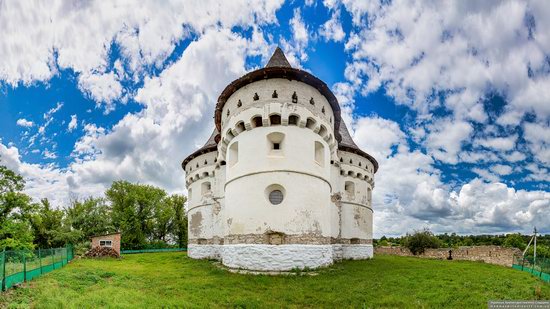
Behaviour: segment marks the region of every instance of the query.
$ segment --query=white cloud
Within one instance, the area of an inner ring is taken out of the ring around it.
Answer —
[[[329,20],[323,24],[319,30],[319,35],[327,41],[333,41],[338,42],[343,41],[345,37],[345,33],[342,27],[340,20],[340,11],[338,10],[334,12]]]
[[[280,41],[283,49],[288,60],[292,66],[297,67],[301,67],[300,62],[304,62],[308,60],[308,56],[305,50],[307,48],[309,41],[309,32],[305,23],[302,17],[300,8],[295,8],[293,17],[290,19],[289,23],[291,30],[292,35],[292,39],[289,41],[283,38],[282,37]]]
[[[282,0],[268,0],[251,3],[247,0],[226,1],[204,0],[178,1],[167,2],[160,5],[155,1],[143,1],[138,5],[128,0],[75,2],[58,0],[28,3],[22,2],[4,2],[0,11],[0,36],[2,40],[0,47],[0,79],[13,86],[22,83],[28,85],[35,82],[46,82],[56,74],[58,69],[71,69],[77,74],[79,86],[100,104],[106,103],[107,109],[111,109],[112,101],[119,98],[124,92],[120,89],[119,80],[108,71],[113,45],[117,45],[124,60],[130,82],[142,77],[147,68],[154,67],[159,68],[175,49],[177,43],[192,33],[199,35],[210,29],[219,27],[229,29],[235,26],[249,27],[273,22],[277,19],[274,13],[282,4]]]
[[[511,135],[513,136],[501,137],[496,137],[477,140],[476,143],[487,148],[495,149],[496,150],[505,151],[512,150],[515,146],[516,141],[518,137],[517,135]]]
[[[23,118],[19,119],[18,119],[16,123],[18,126],[25,127],[29,128],[30,127],[34,126],[34,123],[31,121],[27,120]]]
[[[68,125],[68,126],[67,130],[70,132],[77,128],[78,124],[77,115],[75,114],[76,115],[71,115],[71,119]]]
[[[458,163],[457,155],[460,151],[465,140],[470,136],[473,131],[472,127],[468,122],[462,121],[453,121],[447,118],[443,118],[431,125],[429,127],[430,132],[427,137],[426,142],[430,154],[436,159],[447,163],[454,164]]]
[[[501,176],[509,175],[511,174],[513,170],[512,169],[509,165],[497,164],[490,167],[491,171]]]
[[[56,153],[47,149],[45,149],[42,153],[43,157],[47,159],[56,159],[57,157]]]
[[[37,201],[42,198],[47,198],[55,202],[55,205],[60,205],[69,201],[69,197],[71,193],[70,189],[66,181],[66,172],[57,168],[53,165],[43,165],[26,163],[21,161],[19,150],[14,146],[6,146],[0,142],[0,164],[6,166],[23,176],[26,182],[25,192]]]
[[[120,98],[123,93],[123,88],[114,72],[102,74],[81,74],[78,85],[81,90],[88,95],[95,101],[99,104],[105,103],[105,112],[111,112],[114,108],[114,101]]]
[[[530,149],[536,159],[546,165],[550,165],[550,126],[547,121],[546,124],[540,123],[525,123],[524,128],[524,136],[528,143]]]

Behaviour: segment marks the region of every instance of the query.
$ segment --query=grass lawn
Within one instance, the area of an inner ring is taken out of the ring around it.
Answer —
[[[235,274],[219,268],[207,261],[189,259],[184,252],[126,255],[122,260],[110,259],[97,260],[85,259],[76,260],[67,266],[43,276],[19,288],[0,295],[0,307],[80,308],[99,307],[127,307],[154,308],[163,306],[198,307],[349,307],[359,308],[380,307],[451,307],[458,308],[487,307],[487,300],[517,300],[550,299],[550,284],[544,283],[527,273],[503,267],[474,262],[458,261],[444,261],[392,256],[378,256],[368,261],[345,261],[317,272],[316,276],[276,276]]]

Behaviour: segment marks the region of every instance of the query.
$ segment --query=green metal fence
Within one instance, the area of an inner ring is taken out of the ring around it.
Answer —
[[[162,249],[148,249],[128,250],[121,250],[121,254],[128,254],[147,253],[166,252],[172,252],[183,251],[187,251],[187,248],[166,248]]]
[[[0,277],[1,291],[4,291],[17,284],[25,282],[41,275],[62,267],[74,258],[74,255],[72,246],[68,246],[64,248],[59,248],[31,250],[20,250],[0,251]]]
[[[533,256],[526,256],[525,258],[519,257],[514,257],[514,262],[512,266],[515,270],[516,269],[531,273],[535,276],[540,277],[543,281],[550,282],[550,259],[548,258],[537,257],[535,261]]]

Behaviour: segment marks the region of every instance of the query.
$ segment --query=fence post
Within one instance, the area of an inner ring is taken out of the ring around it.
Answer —
[[[39,262],[40,272],[41,276],[43,272],[42,269],[42,264],[41,255],[41,251],[39,247],[38,250],[38,254]]]
[[[54,258],[55,250],[53,249],[50,249],[52,264],[52,270],[56,269],[55,268],[55,260]],[[52,250],[53,250],[53,254],[52,255]]]
[[[5,291],[6,289],[6,251],[4,247],[2,254],[2,280],[1,291]]]
[[[23,251],[23,268],[24,282],[28,281],[27,280],[27,276],[26,259],[26,253],[27,252]]]

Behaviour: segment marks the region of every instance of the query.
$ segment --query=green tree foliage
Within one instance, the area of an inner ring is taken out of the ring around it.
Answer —
[[[112,218],[114,227],[122,233],[122,244],[125,249],[137,249],[154,246],[160,246],[167,243],[177,241],[179,245],[184,242],[182,237],[186,237],[186,231],[182,232],[182,228],[187,226],[181,221],[186,220],[183,209],[185,198],[177,195],[172,196],[168,196],[166,192],[159,188],[147,185],[139,184],[135,184],[125,181],[116,181],[112,185],[106,192],[107,198],[111,205]]]
[[[33,249],[33,237],[31,227],[29,221],[35,205],[31,204],[31,198],[21,191],[24,189],[25,183],[22,177],[11,170],[4,166],[0,165],[0,249]]]
[[[31,224],[34,235],[34,243],[40,248],[46,248],[59,247],[64,245],[66,241],[66,238],[64,234],[65,231],[63,227],[63,218],[64,214],[62,210],[53,208],[47,199],[42,199],[40,203],[37,206],[37,212],[31,217]]]
[[[182,248],[187,246],[187,238],[188,222],[187,217],[185,213],[185,204],[187,200],[185,196],[179,195],[172,195],[164,200],[171,206],[174,211],[174,219],[172,229],[173,234],[178,247]]]
[[[512,247],[524,250],[527,244],[525,242],[521,234],[517,233],[518,234],[508,234],[505,239],[503,245],[505,247]]]
[[[91,236],[111,233],[116,231],[111,219],[111,208],[104,198],[93,198],[91,197],[84,200],[73,200],[65,210],[66,216],[65,224],[70,227],[71,231],[75,232],[74,239],[78,242],[89,240]]]
[[[426,249],[431,248],[438,248],[442,242],[438,238],[434,236],[432,232],[427,229],[425,229],[421,231],[416,231],[411,235],[406,235],[405,246],[415,255],[422,254]]]

